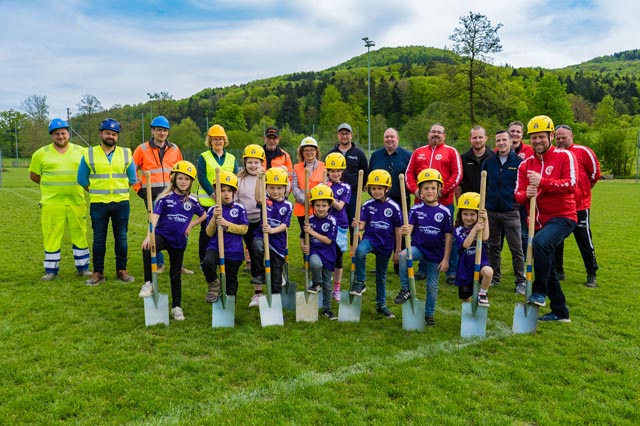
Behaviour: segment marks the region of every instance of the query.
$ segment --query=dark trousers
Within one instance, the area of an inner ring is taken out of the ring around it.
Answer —
[[[589,275],[595,275],[598,268],[592,237],[590,226],[590,209],[577,211],[578,221],[573,233],[583,261],[588,276]],[[555,268],[556,272],[564,272],[563,260],[564,248],[564,240],[557,248],[555,254]]]
[[[199,239],[199,247],[198,251],[200,264],[202,265],[206,254],[207,248],[211,237],[206,234],[206,221],[203,221],[200,228]]]
[[[238,281],[237,277],[239,268],[242,264],[242,260],[231,260],[225,258],[226,290],[227,295],[235,296],[237,293],[238,285]],[[220,263],[220,258],[217,250],[207,250],[202,265],[202,269],[206,279],[207,283],[214,282],[218,277],[216,268]]]
[[[109,221],[111,221],[115,243],[114,248],[116,259],[116,270],[125,270],[127,267],[127,262],[128,246],[127,241],[128,225],[130,210],[130,205],[128,200],[124,201],[108,203],[90,203],[90,215],[92,223],[93,235],[93,243],[92,248],[94,272],[104,273],[104,260],[106,253],[106,243]]]
[[[283,282],[283,272],[284,258],[277,254],[274,250],[270,249],[270,264],[271,272],[270,276],[271,284],[271,290],[273,294],[280,294]],[[252,263],[252,270],[255,262],[256,269],[258,272],[256,276],[260,279],[261,283],[265,283],[264,252],[265,254],[264,241],[262,238],[255,238],[252,243],[251,249]]]
[[[247,233],[242,236],[245,246],[249,252],[251,263],[250,261],[251,275],[253,277],[259,276],[259,269],[257,265],[261,261],[255,261],[252,251],[252,244],[254,240],[254,234],[256,229],[260,227],[260,222],[249,222]],[[264,273],[264,268],[262,268],[262,269]]]
[[[177,249],[169,246],[165,238],[156,234],[156,250],[157,254],[162,250],[167,250],[170,260],[170,270],[169,274],[170,278],[172,297],[172,307],[181,306],[181,269],[183,262],[185,249]],[[143,250],[144,276],[145,282],[151,281],[152,277],[151,264],[151,254],[150,250]]]

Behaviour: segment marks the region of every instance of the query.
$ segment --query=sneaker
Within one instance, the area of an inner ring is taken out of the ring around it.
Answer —
[[[335,289],[332,293],[332,297],[333,297],[335,301],[340,302],[341,298],[341,295],[340,290]]]
[[[41,277],[41,281],[51,281],[55,279],[57,275],[58,274],[52,273],[47,273]]]
[[[449,275],[448,277],[447,275],[446,281],[448,285],[455,285],[456,276],[454,275]]]
[[[244,267],[243,272],[250,273],[251,271],[251,262],[246,262]]]
[[[259,297],[263,294],[261,293],[255,293],[252,297],[248,306],[251,307],[255,307],[259,306]]]
[[[127,270],[118,270],[116,276],[117,280],[124,282],[134,282],[135,280],[133,276],[129,275]]]
[[[481,306],[488,307],[490,306],[488,298],[487,293],[479,293],[478,296],[478,305]]]
[[[78,271],[77,274],[80,277],[90,277],[94,274],[91,271],[87,270],[81,270],[83,271]]]
[[[382,314],[385,318],[390,319],[396,318],[395,317],[395,315],[389,310],[387,306],[381,306],[376,309],[377,313]]]
[[[565,272],[563,271],[556,271],[556,274],[559,281],[564,281],[566,278]]]
[[[551,312],[538,317],[538,321],[545,322],[551,322],[570,323],[571,319],[567,317],[568,318],[564,318],[558,317],[555,313]]]
[[[585,282],[586,287],[592,288],[596,288],[597,286],[596,279],[596,275],[589,275],[588,274],[586,284]]]
[[[396,297],[394,301],[395,304],[402,304],[409,300],[411,296],[411,294],[409,290],[401,289]]]
[[[330,310],[326,310],[322,312],[322,315],[326,317],[330,320],[336,320],[339,318]]]
[[[526,285],[523,283],[517,283],[515,289],[515,293],[521,295],[525,295],[526,293]]]
[[[144,298],[151,296],[153,293],[153,287],[151,281],[146,281],[141,288],[139,293],[139,297]]]
[[[527,303],[536,305],[540,307],[542,307],[546,306],[546,297],[543,295],[539,293],[534,293],[528,298]]]
[[[181,321],[185,320],[185,317],[182,309],[180,308],[182,307],[175,307],[171,309],[171,314],[174,320]]]
[[[424,280],[426,279],[426,275],[420,272],[416,272],[414,275],[414,279],[419,281]]]
[[[156,273],[157,272],[159,274],[163,273],[165,268],[164,269],[164,264],[162,265],[157,265]]]
[[[105,277],[103,273],[99,272],[93,272],[92,277],[84,282],[86,283],[84,284],[92,286],[96,286],[104,282],[105,282]]]
[[[366,291],[366,287],[364,283],[356,281],[354,283],[350,292],[351,295],[360,296]]]
[[[321,285],[316,283],[312,283],[308,289],[308,292],[314,294],[315,294],[319,293],[321,289]]]
[[[429,315],[425,315],[425,324],[428,326],[435,326],[435,320],[433,316]]]
[[[208,289],[207,293],[205,297],[205,302],[208,303],[215,303],[218,299],[221,293],[221,285],[219,279],[218,279],[213,282],[209,283],[208,284]]]
[[[183,266],[181,268],[181,274],[184,275],[194,275],[194,271],[190,270]]]

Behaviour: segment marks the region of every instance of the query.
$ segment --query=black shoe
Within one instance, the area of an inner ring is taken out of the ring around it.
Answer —
[[[390,319],[396,318],[395,317],[395,316],[386,306],[382,306],[377,308],[377,313],[382,314],[385,318]]]
[[[538,317],[538,321],[545,322],[554,322],[565,323],[569,323],[571,322],[570,318],[564,318],[558,317],[555,313],[551,312]]]
[[[399,273],[399,264],[394,264],[394,271],[397,276]]]
[[[330,310],[326,310],[322,312],[322,315],[326,317],[330,320],[336,320],[338,319],[336,315]]]
[[[429,315],[425,315],[425,324],[428,326],[435,326],[435,322],[434,317]]]
[[[596,275],[588,275],[587,278],[585,285],[590,288],[597,288]]]
[[[416,272],[414,276],[415,280],[424,280],[426,279],[426,275],[421,273],[422,272]]]
[[[366,291],[366,287],[364,283],[356,281],[353,285],[352,290],[351,288],[350,293],[351,295],[360,296]]]
[[[560,281],[564,281],[566,278],[565,272],[563,271],[556,271],[557,279]]]
[[[455,279],[456,279],[455,275],[451,275],[446,277],[446,281],[448,285],[455,285]]]
[[[411,296],[411,295],[410,291],[403,289],[401,289],[394,301],[395,304],[402,304],[406,302]]]
[[[321,289],[321,285],[316,283],[312,283],[308,289],[308,292],[313,294],[317,294],[319,293]]]

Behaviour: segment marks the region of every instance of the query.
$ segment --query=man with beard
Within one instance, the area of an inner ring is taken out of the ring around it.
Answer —
[[[89,147],[82,159],[78,168],[77,181],[89,193],[90,201],[90,213],[94,237],[92,249],[93,253],[93,276],[84,283],[88,285],[95,286],[105,281],[104,266],[104,260],[106,249],[106,240],[109,222],[111,220],[115,240],[114,249],[116,257],[116,279],[125,282],[134,282],[134,277],[130,276],[126,268],[128,247],[127,242],[128,223],[130,211],[129,198],[129,187],[136,183],[137,179],[135,166],[130,149],[116,146],[121,128],[119,123],[113,119],[107,118],[100,123],[99,127],[101,143],[98,147]]]
[[[459,197],[462,193],[473,192],[480,193],[481,173],[482,165],[487,159],[495,156],[494,152],[486,148],[487,137],[485,128],[479,125],[473,127],[470,132],[470,140],[471,148],[461,156],[463,171],[462,179],[459,186],[456,190],[456,196]]]
[[[83,147],[70,143],[69,123],[59,118],[54,118],[49,125],[48,130],[54,142],[41,148],[33,154],[29,169],[31,180],[40,185],[41,195],[41,223],[43,234],[45,257],[44,263],[45,275],[41,277],[41,281],[51,281],[58,275],[61,256],[61,245],[66,225],[68,227],[72,243],[75,266],[80,277],[90,276],[89,265],[89,251],[87,239],[86,210],[86,204],[82,187],[76,182],[76,174],[84,151]]]

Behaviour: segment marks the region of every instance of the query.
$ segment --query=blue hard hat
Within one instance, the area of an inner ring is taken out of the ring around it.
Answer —
[[[157,116],[152,120],[150,124],[151,128],[158,127],[163,128],[170,129],[170,125],[169,121],[166,117],[162,116]]]
[[[110,130],[115,132],[120,133],[121,128],[119,122],[113,119],[109,118],[107,118],[100,123],[99,128],[100,131],[105,130]]]
[[[69,125],[65,120],[59,118],[55,118],[51,120],[49,124],[48,129],[49,134],[58,129],[64,128],[68,130],[70,126]]]

